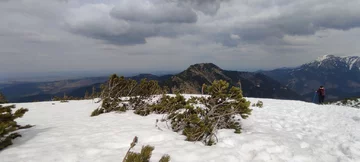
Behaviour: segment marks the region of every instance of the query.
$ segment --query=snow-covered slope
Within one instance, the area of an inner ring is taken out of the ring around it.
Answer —
[[[30,111],[24,117],[18,120],[20,124],[35,124],[35,127],[20,132],[24,136],[15,140],[14,144],[0,153],[0,162],[117,162],[122,160],[134,136],[139,136],[139,143],[134,150],[139,151],[142,145],[151,145],[155,147],[151,161],[158,161],[163,154],[169,154],[173,162],[246,162],[250,161],[263,162],[275,161],[298,162],[360,162],[360,110],[351,108],[331,105],[322,106],[298,101],[290,101],[266,99],[261,99],[265,103],[263,108],[254,108],[253,113],[247,120],[242,120],[243,134],[234,134],[232,130],[220,130],[218,135],[219,143],[214,146],[204,146],[203,144],[184,141],[185,137],[168,129],[164,123],[160,124],[161,130],[155,127],[155,121],[163,115],[152,115],[145,117],[136,115],[131,112],[105,114],[95,117],[89,117],[90,113],[98,106],[90,100],[51,104],[53,102],[29,103],[18,104],[17,107],[27,107]],[[259,99],[250,98],[249,100],[256,103]]]
[[[358,56],[345,56],[339,57],[332,55],[325,55],[318,58],[313,62],[312,62],[308,64],[312,64],[316,63],[318,67],[319,67],[325,64],[329,64],[326,66],[335,66],[335,67],[339,66],[339,68],[342,68],[341,65],[346,67],[348,70],[352,70],[353,67],[360,69],[360,57]]]

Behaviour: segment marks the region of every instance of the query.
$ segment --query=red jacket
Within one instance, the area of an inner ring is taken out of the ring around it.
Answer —
[[[319,88],[316,92],[319,94],[317,95],[325,96],[325,89],[324,88]]]

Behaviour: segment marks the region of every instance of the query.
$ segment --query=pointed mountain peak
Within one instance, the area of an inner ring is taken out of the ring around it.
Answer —
[[[339,58],[334,55],[323,55],[325,56],[321,56],[316,59],[316,61],[320,62],[325,60],[335,58]]]
[[[222,70],[221,68],[216,65],[212,63],[198,63],[200,64],[195,64],[190,66],[188,69],[189,70],[193,69],[200,70],[209,70],[213,69],[214,71],[214,69],[218,70]]]

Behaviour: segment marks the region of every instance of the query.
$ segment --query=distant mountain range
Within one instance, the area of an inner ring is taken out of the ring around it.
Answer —
[[[161,86],[167,86],[173,91],[178,90],[183,93],[201,93],[201,88],[203,84],[210,84],[215,80],[223,79],[229,82],[231,86],[241,86],[245,96],[254,97],[290,99],[294,99],[299,100],[303,98],[301,96],[283,86],[277,81],[267,76],[260,73],[230,71],[224,70],[211,63],[205,63],[201,64],[196,64],[191,66],[187,69],[179,74],[158,76],[150,74],[143,74],[131,77],[130,78],[138,81],[144,78],[151,80],[157,80]],[[35,83],[22,83],[8,86],[0,90],[7,98],[11,102],[30,102],[36,100],[40,101],[45,100],[49,100],[55,96],[63,96],[65,92],[66,95],[76,97],[83,97],[86,91],[91,92],[93,87],[95,87],[99,90],[100,85],[108,79],[107,77],[101,77],[99,78],[90,78],[75,80],[51,82]]]
[[[324,85],[326,89],[327,99],[334,100],[355,96],[360,96],[360,57],[356,56],[342,57],[337,57],[333,55],[325,55],[312,62],[305,64],[295,68],[285,68],[277,69],[269,71],[263,71],[262,73],[275,79],[287,87],[293,90],[299,94],[305,97],[306,100],[310,101],[315,91],[320,85]]]
[[[153,80],[157,80],[162,87],[166,86],[170,89],[172,94],[176,91],[180,91],[181,93],[200,94],[201,90],[203,84],[211,84],[215,80],[225,80],[230,83],[231,86],[241,86],[243,91],[244,96],[252,97],[269,98],[290,99],[301,100],[302,96],[299,95],[283,86],[275,80],[269,77],[259,73],[246,72],[230,71],[224,70],[220,68],[214,64],[210,63],[204,63],[192,65],[187,69],[180,73],[174,75],[170,75],[158,76],[150,74],[143,74],[135,76],[129,78],[139,81],[144,78]],[[80,88],[69,93],[69,95],[74,96],[83,96],[86,91],[91,92],[92,86],[99,88],[101,84],[96,84],[94,85]]]
[[[210,84],[215,80],[223,79],[229,82],[231,86],[241,86],[244,96],[250,97],[269,98],[289,99],[311,101],[315,91],[320,85],[324,85],[326,89],[327,101],[360,96],[360,57],[355,56],[343,57],[338,57],[331,55],[325,55],[313,61],[294,68],[281,68],[269,71],[251,72],[245,72],[224,70],[212,63],[204,63],[192,65],[185,70],[177,74],[160,76],[149,74],[141,74],[129,78],[139,81],[144,78],[151,80],[157,80],[161,86],[167,86],[173,91],[178,90],[183,93],[201,93],[202,84]],[[109,77],[98,77],[96,78],[88,78],[73,80],[68,80],[51,82],[33,83],[0,84],[0,90],[7,98],[11,102],[27,102],[37,100],[48,100],[55,96],[62,96],[65,92],[68,96],[83,97],[86,91],[91,92],[93,86],[99,90],[101,84],[106,81]]]
[[[48,100],[55,96],[63,96],[65,92],[67,94],[81,87],[88,86],[92,85],[97,83],[104,82],[109,78],[107,77],[93,77],[91,78],[87,78],[70,80],[66,80],[46,82],[21,82],[3,85],[0,90],[6,97],[9,102],[28,102],[32,101],[37,100],[41,101]]]

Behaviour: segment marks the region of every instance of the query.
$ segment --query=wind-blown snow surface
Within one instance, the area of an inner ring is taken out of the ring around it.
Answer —
[[[155,147],[151,161],[158,161],[163,154],[169,154],[173,162],[246,162],[250,161],[263,162],[275,161],[298,162],[360,162],[360,110],[351,108],[331,105],[325,105],[321,106],[304,102],[266,99],[248,99],[254,103],[261,100],[265,103],[263,108],[254,108],[252,115],[247,120],[242,120],[243,134],[234,134],[232,130],[220,130],[218,135],[219,143],[214,146],[204,146],[203,144],[184,141],[185,137],[166,128],[164,123],[160,124],[161,130],[155,127],[155,120],[161,118],[163,115],[152,115],[145,117],[135,115],[131,112],[105,114],[95,117],[89,117],[90,113],[98,106],[90,100],[80,101],[71,101],[67,103],[56,102],[55,106],[49,102],[17,104],[17,107],[26,107],[30,110],[24,117],[18,120],[20,124],[35,124],[35,127],[21,131],[23,137],[15,139],[14,144],[0,153],[0,162],[52,162],[56,161],[67,162],[117,162],[122,160],[134,136],[139,136],[139,142],[134,151],[139,151],[142,145],[151,145]]]

